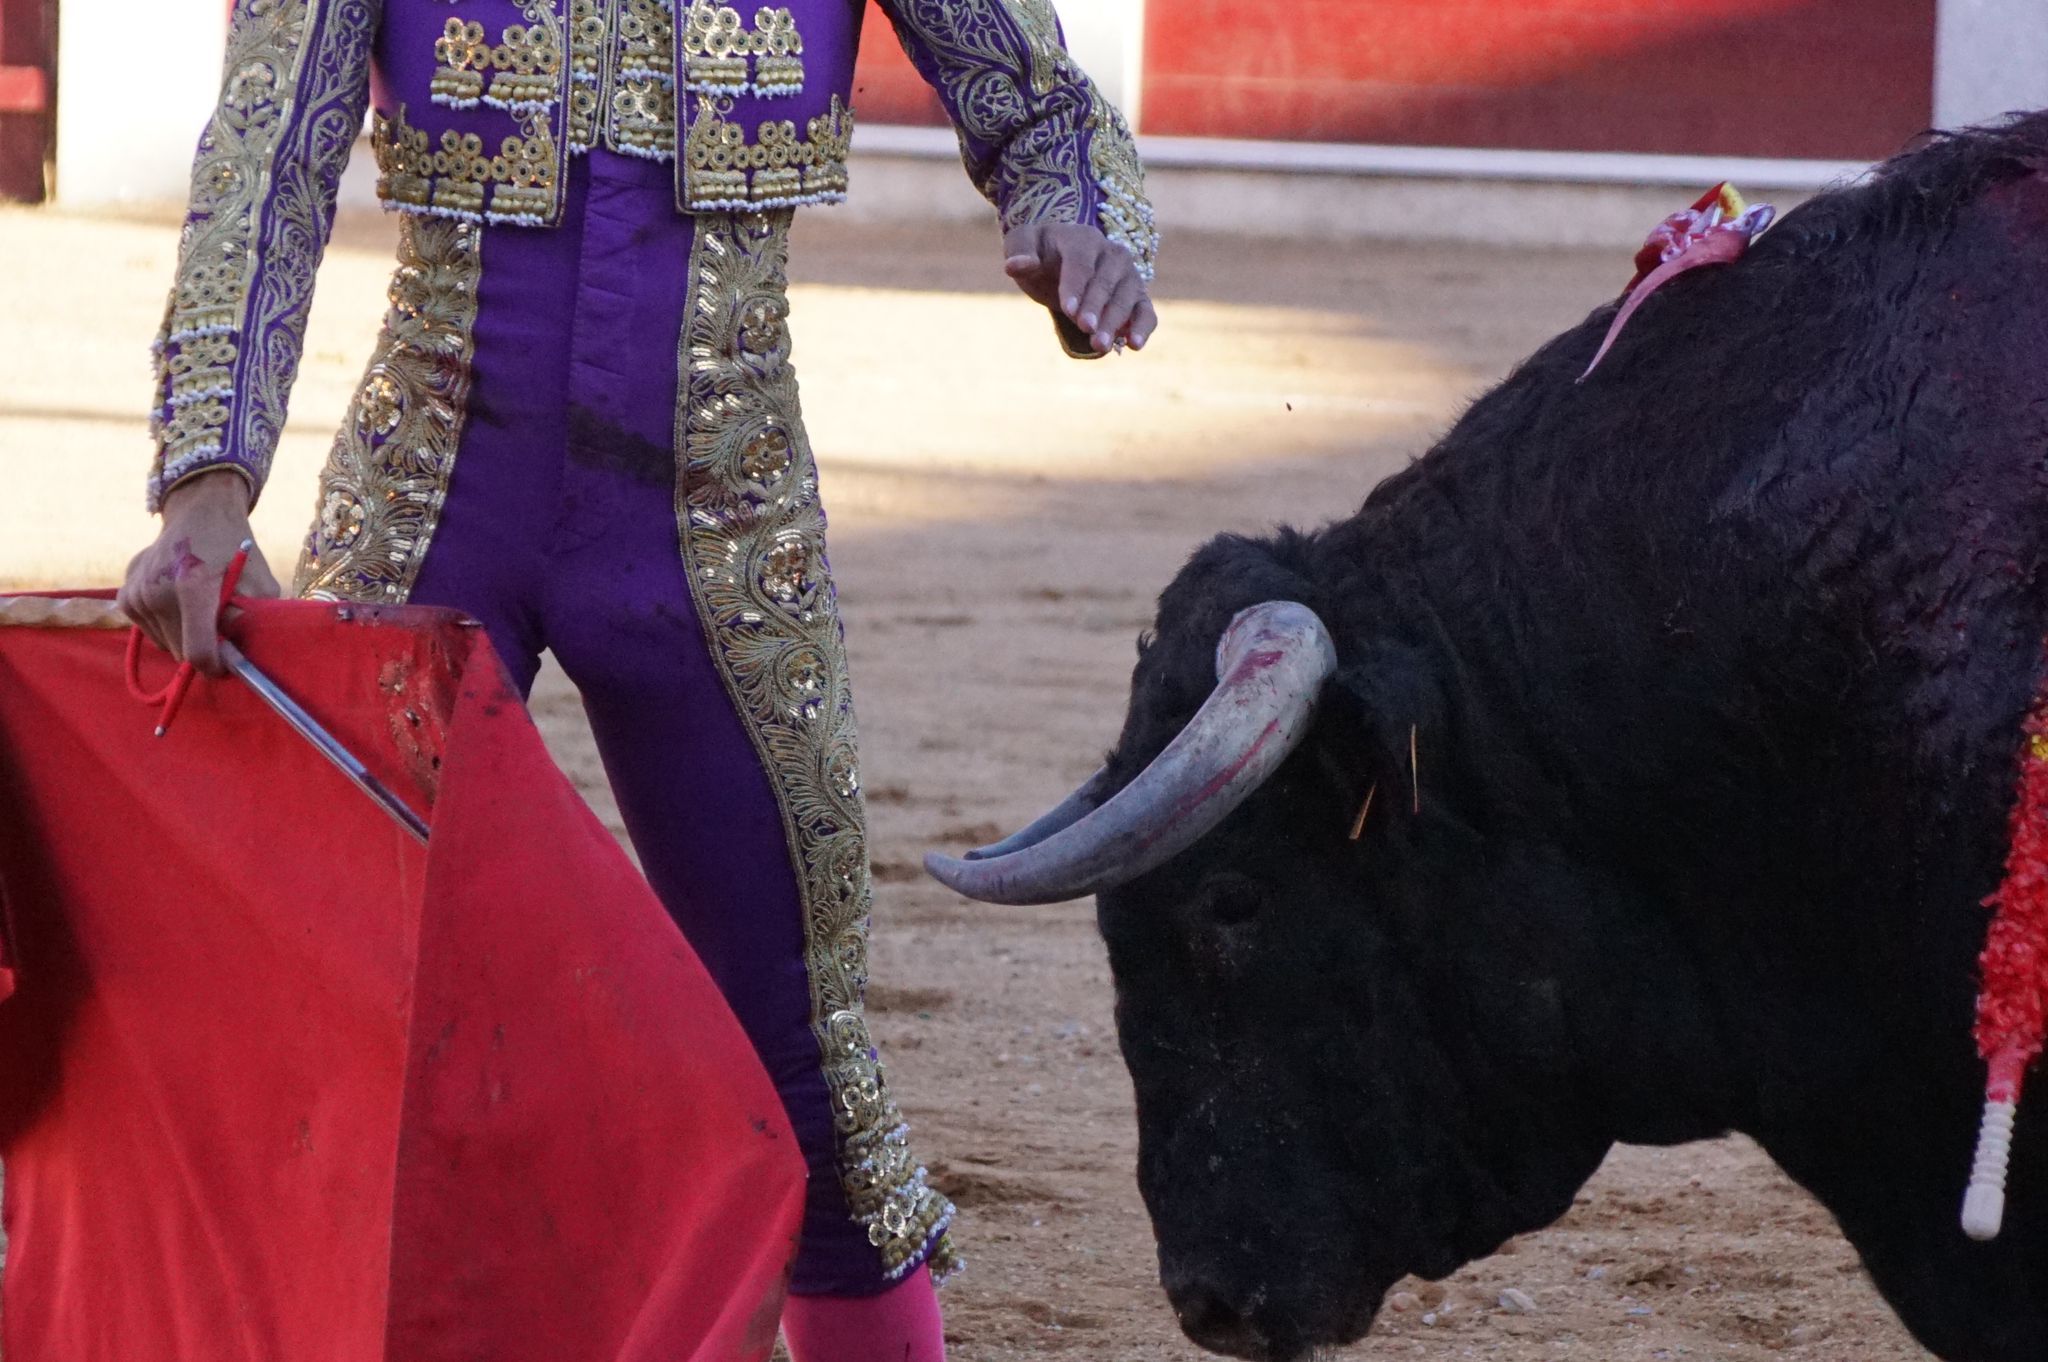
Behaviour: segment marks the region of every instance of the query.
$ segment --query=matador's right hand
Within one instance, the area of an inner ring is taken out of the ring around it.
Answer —
[[[242,544],[251,540],[249,514],[251,497],[248,482],[233,470],[222,469],[199,476],[174,488],[164,499],[161,531],[155,542],[132,559],[117,600],[126,615],[160,646],[210,677],[224,674],[216,633],[222,577]],[[238,595],[273,598],[282,593],[260,550],[252,550],[239,583]]]

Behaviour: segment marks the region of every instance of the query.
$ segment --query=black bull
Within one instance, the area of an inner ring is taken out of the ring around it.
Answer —
[[[1546,345],[1352,516],[1314,533],[1215,540],[1165,591],[1117,750],[1089,788],[1009,845],[934,869],[968,891],[1023,902],[1097,889],[1140,1128],[1139,1182],[1158,1234],[1162,1279],[1188,1334],[1217,1350],[1276,1360],[1359,1335],[1402,1274],[1440,1275],[1558,1217],[1615,1141],[1664,1144],[1745,1131],[1834,1214],[1882,1293],[1926,1346],[1956,1362],[2048,1359],[2048,1091],[2022,1116],[2004,1235],[1977,1244],[1956,1223],[1984,1078],[1969,1036],[1987,896],[2000,879],[2022,718],[2042,679],[2048,605],[2048,113],[1929,143],[1791,213],[1738,263],[1684,274],[1651,298],[1584,384],[1612,306]],[[1215,653],[1228,624],[1261,602],[1297,602],[1323,656],[1273,698],[1252,665],[1286,650],[1234,637],[1220,688]]]

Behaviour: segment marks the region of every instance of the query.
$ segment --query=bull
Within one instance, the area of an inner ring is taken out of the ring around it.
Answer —
[[[1439,1277],[1560,1216],[1615,1142],[1667,1144],[1745,1132],[1832,1213],[1881,1293],[1925,1346],[1956,1362],[2048,1359],[2048,1119],[2021,1119],[2005,1233],[1979,1244],[1956,1223],[1985,1075],[1970,1038],[1986,897],[2000,881],[2023,717],[2042,684],[2048,597],[2048,112],[1930,140],[1788,214],[1736,263],[1683,275],[1648,299],[1584,383],[1613,306],[1557,337],[1471,406],[1435,446],[1326,529],[1210,541],[1168,586],[1140,651],[1122,735],[1098,776],[1016,838],[930,868],[966,896],[1006,903],[1097,895],[1139,1125],[1138,1182],[1157,1234],[1161,1280],[1185,1332],[1206,1349],[1275,1362],[1361,1336],[1398,1278]]]

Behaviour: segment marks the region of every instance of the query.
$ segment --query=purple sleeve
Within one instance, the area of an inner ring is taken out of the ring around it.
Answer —
[[[943,100],[959,133],[964,161],[977,187],[997,206],[1005,229],[1037,222],[1091,223],[1134,254],[1144,277],[1150,279],[1158,241],[1139,159],[1126,123],[1069,56],[1050,0],[879,0],[911,61]]]
[[[214,468],[232,467],[259,493],[271,463],[299,359],[316,270],[330,234],[338,180],[360,130],[367,101],[370,52],[382,0],[235,0],[220,102],[199,142],[177,273],[157,347],[157,387],[153,424],[158,449],[147,487],[151,510],[181,481]]]

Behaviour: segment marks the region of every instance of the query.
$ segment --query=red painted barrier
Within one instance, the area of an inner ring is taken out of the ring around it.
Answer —
[[[1162,134],[1337,142],[1857,159],[1885,156],[1931,122],[1935,0],[1300,0],[1278,7],[1266,0],[1148,0],[1142,131]],[[942,111],[898,49],[884,17],[871,12],[862,44],[855,106],[866,123],[943,123]]]
[[[1930,123],[1935,0],[1300,0],[1280,10],[1261,0],[1155,0],[1148,11],[1144,124],[1153,133],[1394,144],[1875,159]]]
[[[55,0],[0,0],[0,198],[39,202],[45,195],[45,165],[54,144]]]
[[[878,7],[870,4],[865,18],[856,73],[853,106],[859,121],[880,124],[913,125],[944,125],[947,120],[943,106],[905,56],[887,19]]]

